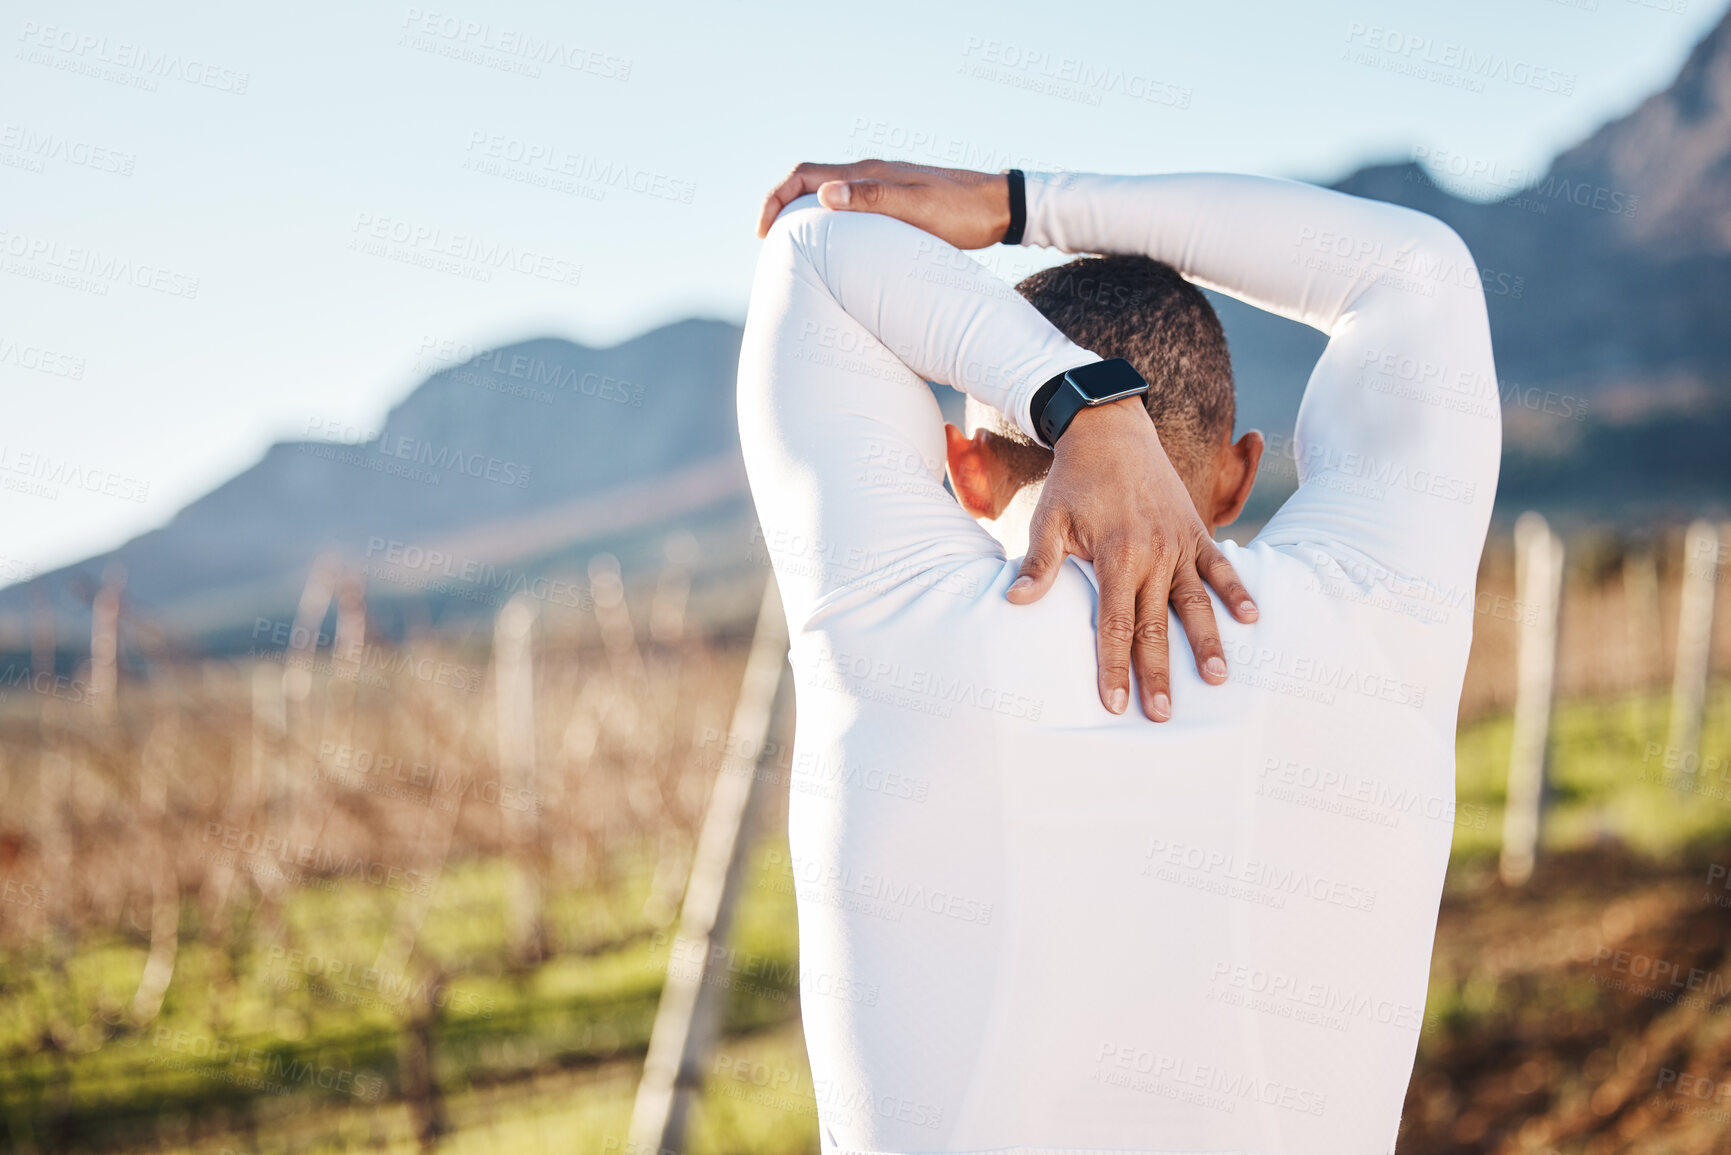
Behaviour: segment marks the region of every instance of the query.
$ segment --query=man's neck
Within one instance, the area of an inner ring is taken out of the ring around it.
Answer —
[[[1043,488],[1043,481],[1023,486],[997,519],[976,519],[1003,547],[1007,558],[1020,558],[1027,552],[1031,519]]]

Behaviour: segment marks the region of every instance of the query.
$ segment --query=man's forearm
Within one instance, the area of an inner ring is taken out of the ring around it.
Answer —
[[[893,355],[925,379],[956,388],[1010,416],[1029,436],[1035,436],[1027,408],[1033,392],[1056,374],[1101,358],[1073,344],[1027,301],[965,253],[920,230],[892,218],[873,214],[816,212],[799,224],[813,269],[843,309],[865,326]]]
[[[1407,308],[1419,297],[1482,296],[1470,254],[1446,226],[1422,213],[1293,181],[1241,175],[1199,174],[1127,176],[1028,174],[1026,244],[1051,245],[1068,252],[1137,253],[1168,263],[1196,282],[1332,334],[1341,318],[1383,287],[1398,285],[1411,291],[1393,304]]]

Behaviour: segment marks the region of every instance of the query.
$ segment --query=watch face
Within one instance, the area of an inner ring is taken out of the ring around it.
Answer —
[[[1080,394],[1092,405],[1146,392],[1147,385],[1135,368],[1125,359],[1115,358],[1078,367],[1067,372],[1067,378]]]

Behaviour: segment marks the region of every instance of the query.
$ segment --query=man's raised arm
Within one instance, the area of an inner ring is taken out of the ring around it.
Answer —
[[[1027,243],[1052,245],[1066,251],[1137,252],[1170,263],[1191,280],[1328,333],[1330,340],[1307,384],[1291,449],[1300,489],[1267,526],[1260,539],[1275,544],[1304,540],[1332,544],[1361,556],[1391,576],[1471,587],[1490,514],[1500,455],[1500,415],[1480,271],[1458,236],[1439,220],[1413,210],[1292,181],[1237,175],[1107,176],[1029,176]]]
[[[1470,589],[1490,514],[1500,453],[1500,414],[1479,270],[1459,238],[1441,222],[1411,210],[1290,181],[1234,175],[1109,176],[1028,174],[1024,243],[1052,245],[1070,252],[1139,253],[1167,262],[1193,281],[1324,331],[1331,338],[1306,387],[1292,450],[1300,489],[1265,529],[1260,539],[1275,544],[1307,539],[1358,555],[1389,574]],[[1008,216],[1005,178],[877,162],[797,171],[771,198],[813,188],[827,205],[897,216],[959,243],[982,243]]]
[[[920,378],[954,386],[1003,411],[1033,435],[1027,406],[1032,393],[1057,373],[1100,359],[1068,341],[1030,304],[971,259],[919,229],[883,216],[829,213],[810,200],[771,214],[748,322],[739,378],[742,443],[766,531],[779,525],[870,554],[880,567],[928,566],[988,539],[941,489],[942,425]],[[1102,588],[1099,639],[1101,699],[1115,713],[1127,708],[1130,663],[1135,660],[1144,711],[1159,721],[1171,715],[1165,634],[1167,598],[1180,599],[1185,628],[1207,680],[1225,680],[1224,656],[1202,581],[1205,576],[1237,607],[1249,599],[1190,506],[1180,483],[1143,411],[1090,414],[1095,431],[1073,440],[1085,447],[1091,438],[1134,440],[1141,472],[1117,484],[1150,509],[1153,528],[1132,549],[1096,550]],[[888,487],[860,484],[870,449],[923,464],[906,483]],[[810,605],[849,575],[808,585],[788,564],[783,594]],[[1121,575],[1131,554],[1166,573],[1134,582]],[[1136,619],[1159,618],[1158,645],[1131,630]],[[824,355],[837,342],[857,347],[851,359]],[[798,473],[779,470],[790,451],[806,467]]]

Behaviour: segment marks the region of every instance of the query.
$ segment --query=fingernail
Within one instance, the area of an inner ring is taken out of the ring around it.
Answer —
[[[1152,711],[1155,719],[1161,721],[1168,720],[1171,715],[1171,704],[1169,696],[1163,692],[1157,692],[1153,698],[1152,703]]]
[[[1213,678],[1226,678],[1227,670],[1224,660],[1216,655],[1207,659],[1204,664],[1204,671],[1207,676]]]
[[[1007,592],[1018,592],[1033,588],[1033,582],[1030,577],[1022,576],[1013,581]]]
[[[1255,618],[1258,612],[1256,606],[1253,601],[1246,599],[1239,604],[1239,610],[1240,616],[1248,618]]]
[[[836,185],[832,190],[831,198],[837,207],[846,207],[851,199],[851,186],[844,182]]]
[[[1121,688],[1113,691],[1109,699],[1109,710],[1115,714],[1123,714],[1127,708],[1128,702],[1128,692]]]

